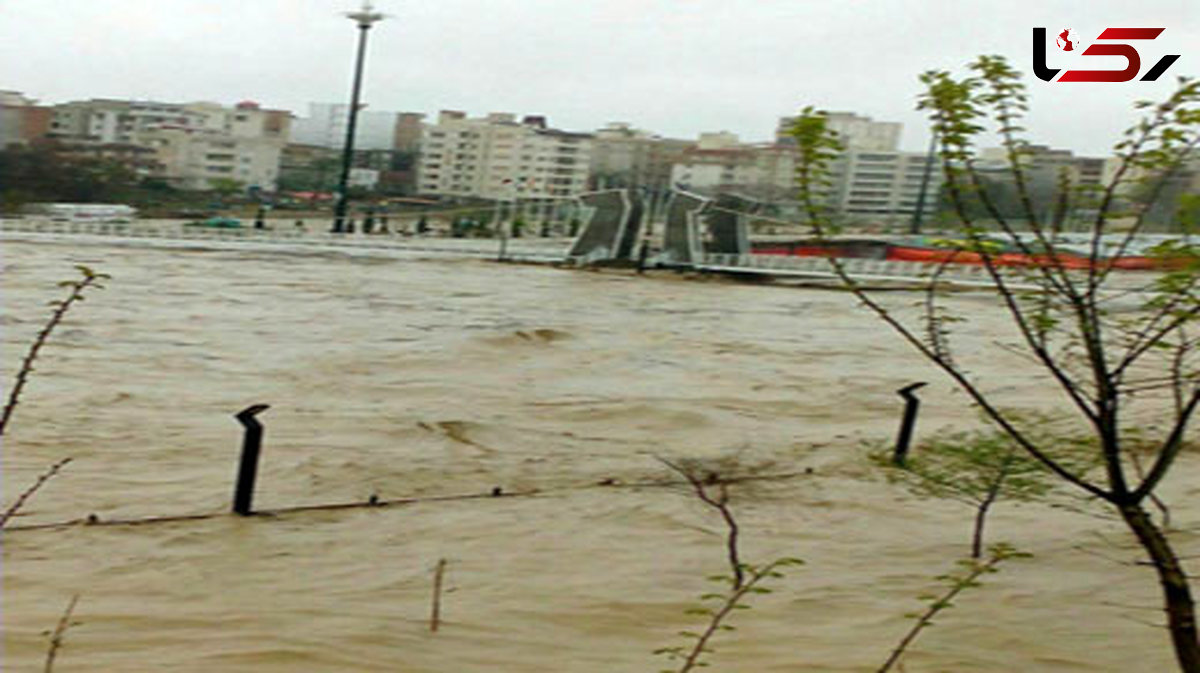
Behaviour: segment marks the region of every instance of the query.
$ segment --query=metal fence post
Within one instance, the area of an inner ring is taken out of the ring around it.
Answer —
[[[234,416],[244,426],[245,430],[232,510],[238,515],[247,516],[252,514],[252,504],[263,433],[263,426],[254,416],[268,409],[270,405],[258,404],[248,407]]]
[[[914,391],[925,386],[927,382],[916,382],[902,388],[896,392],[905,399],[906,403],[897,441],[894,449],[893,460],[894,464],[899,467],[905,466],[918,411],[920,406],[920,400],[915,396]]]

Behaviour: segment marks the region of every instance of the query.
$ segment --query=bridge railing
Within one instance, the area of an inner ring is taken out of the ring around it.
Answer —
[[[764,272],[785,275],[825,278],[837,278],[836,274],[829,260],[823,257],[768,255],[705,254],[697,267],[713,270]],[[855,279],[919,282],[929,282],[938,268],[937,264],[916,262],[855,258],[841,258],[840,263],[846,274]],[[944,267],[938,277],[939,282],[974,286],[993,285],[993,278],[983,265],[951,264]],[[1029,285],[1027,274],[1014,269],[1001,269],[1004,278],[1017,286]]]
[[[413,238],[392,234],[343,234],[315,233],[296,228],[262,229],[227,229],[185,226],[181,223],[130,222],[126,223],[52,221],[48,220],[0,220],[0,232],[58,237],[76,236],[111,237],[115,239],[213,242],[220,245],[253,244],[324,249],[350,249],[441,254],[495,259],[499,254],[502,245],[499,239],[466,239],[423,237]],[[559,261],[565,259],[570,242],[559,239],[509,239],[504,246],[504,258],[517,261]]]

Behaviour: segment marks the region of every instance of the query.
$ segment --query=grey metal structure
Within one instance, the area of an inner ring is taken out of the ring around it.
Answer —
[[[633,260],[637,252],[637,244],[641,237],[643,205],[632,189],[613,189],[582,194],[578,197],[584,228],[569,250],[567,256],[587,262],[607,260]]]
[[[742,255],[749,254],[750,248],[746,215],[756,208],[757,202],[734,194],[722,194],[715,200],[682,190],[671,190],[666,205],[666,226],[660,262],[672,265],[686,265],[698,262],[708,253]],[[584,194],[579,197],[585,228],[571,247],[569,256],[586,263],[607,260],[632,260],[638,255],[638,245],[648,224],[647,210],[642,193],[632,189],[612,189]]]
[[[672,265],[691,265],[700,261],[704,254],[701,231],[701,216],[710,204],[710,200],[692,193],[676,190],[671,193],[667,205],[666,227],[664,235],[663,250],[660,256],[660,261]]]
[[[717,196],[715,201],[703,214],[703,219],[707,225],[708,233],[704,247],[706,253],[743,255],[751,252],[746,217],[758,209],[759,202],[733,193],[722,193]]]

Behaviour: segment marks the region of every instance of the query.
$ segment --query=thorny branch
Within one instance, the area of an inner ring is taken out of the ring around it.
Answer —
[[[80,265],[76,267],[82,275],[81,280],[61,282],[61,286],[71,288],[66,299],[51,303],[56,307],[48,321],[35,338],[21,365],[0,418],[0,435],[4,434],[11,417],[19,402],[19,398],[40,351],[58,325],[75,302],[84,300],[84,290],[90,287],[102,288],[101,281],[110,277],[106,274],[96,272],[85,266]]]
[[[998,564],[1008,559],[1028,556],[1005,545],[997,545],[992,548],[989,558],[985,561],[969,561],[962,564],[968,569],[962,576],[949,575],[942,578],[950,582],[950,587],[944,594],[931,601],[927,609],[916,617],[913,625],[893,650],[888,658],[876,673],[887,673],[900,659],[925,628],[932,625],[934,618],[941,612],[953,606],[953,599],[966,589],[979,586],[978,580],[983,575],[996,572]]]
[[[437,632],[441,623],[441,602],[443,591],[443,581],[447,562],[445,558],[440,558],[435,569],[433,590],[431,602],[430,631]]]
[[[678,673],[687,673],[697,666],[707,666],[698,660],[705,652],[710,651],[707,645],[716,632],[722,628],[727,617],[736,609],[742,607],[741,602],[746,595],[757,590],[764,591],[756,586],[765,578],[775,576],[777,568],[789,562],[781,559],[763,567],[752,570],[749,578],[740,586],[736,586],[719,609],[713,614],[709,624],[697,640],[685,659]]]
[[[79,598],[79,594],[74,594],[70,600],[51,635],[44,668],[44,673],[52,673],[53,667],[58,651],[62,648],[65,633],[71,625],[71,617]]]
[[[39,490],[46,482],[57,474],[62,468],[73,460],[69,457],[63,459],[51,466],[48,471],[39,476],[37,480],[23,492],[16,499],[0,516],[0,529],[4,528],[8,521],[17,514],[27,500]]]

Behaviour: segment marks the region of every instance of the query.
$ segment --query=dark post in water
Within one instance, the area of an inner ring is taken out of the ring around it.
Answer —
[[[926,382],[916,382],[898,390],[897,393],[905,399],[906,404],[898,438],[894,449],[893,460],[894,464],[899,467],[905,467],[908,452],[921,400],[915,396],[914,391],[926,385]]]
[[[257,404],[248,407],[234,416],[244,426],[245,430],[241,456],[233,503],[233,510],[237,515],[248,516],[252,514],[252,504],[263,433],[263,427],[254,416],[268,409],[269,405]]]

